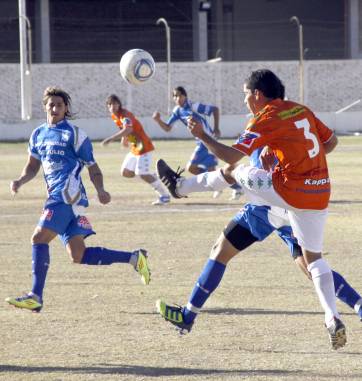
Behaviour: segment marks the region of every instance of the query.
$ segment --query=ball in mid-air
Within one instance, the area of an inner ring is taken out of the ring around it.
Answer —
[[[151,54],[144,50],[140,49],[132,49],[123,54],[120,61],[120,73],[123,79],[129,83],[133,85],[138,85],[142,84],[146,82],[154,76],[155,70],[155,63],[153,58]]]

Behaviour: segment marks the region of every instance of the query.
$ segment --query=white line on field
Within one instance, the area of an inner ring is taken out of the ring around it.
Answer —
[[[130,214],[134,214],[135,212],[142,213],[151,214],[161,213],[159,214],[176,213],[198,213],[202,212],[207,213],[212,213],[233,211],[237,211],[241,209],[242,205],[233,207],[229,207],[217,208],[219,207],[211,208],[197,208],[189,205],[185,208],[172,208],[165,206],[155,207],[151,209],[124,209],[108,211],[104,209],[105,210],[100,211],[86,212],[86,215],[92,216],[93,215],[99,215],[100,213],[103,215]],[[22,214],[10,214],[2,215],[1,218],[31,217],[37,216],[33,213],[24,213]]]

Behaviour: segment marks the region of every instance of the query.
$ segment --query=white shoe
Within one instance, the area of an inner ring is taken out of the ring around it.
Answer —
[[[243,191],[240,189],[234,189],[231,196],[229,200],[235,201],[241,199],[239,198],[243,195]]]
[[[216,199],[220,197],[222,193],[222,191],[215,191],[213,194],[213,198]]]
[[[169,203],[170,201],[170,196],[168,195],[162,195],[164,196],[159,196],[159,197],[156,201],[152,202],[152,205],[164,205]]]

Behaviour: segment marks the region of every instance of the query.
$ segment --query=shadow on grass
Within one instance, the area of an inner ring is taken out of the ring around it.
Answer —
[[[290,376],[297,375],[300,377],[304,372],[307,377],[308,373],[301,370],[287,371],[289,370],[271,369],[248,370],[240,369],[206,369],[198,368],[176,367],[159,367],[128,365],[118,365],[100,364],[100,366],[69,367],[49,366],[29,366],[7,365],[0,365],[0,373],[61,373],[98,374],[108,374],[133,375],[154,377],[165,376],[192,376],[215,375],[252,376]]]
[[[320,311],[305,311],[301,310],[297,311],[279,310],[273,310],[254,308],[206,308],[201,310],[203,314],[220,315],[283,315],[287,315],[291,316],[298,315],[323,315],[324,317],[324,312]],[[158,315],[158,313],[154,311],[150,312],[130,311],[119,311],[120,314],[145,315]],[[357,316],[357,314],[352,312],[344,312],[340,315],[345,316]]]
[[[271,377],[276,376],[280,378],[298,376],[298,380],[304,376],[307,378],[314,377],[332,378],[339,377],[338,373],[319,373],[302,370],[261,369],[252,370],[236,369],[207,369],[180,367],[159,367],[128,365],[117,365],[101,364],[98,366],[70,367],[48,366],[30,366],[0,365],[0,373],[22,373],[26,374],[37,373],[67,373],[90,374],[105,374],[128,375],[147,377],[160,377],[183,376],[187,377],[211,376],[216,375],[219,377],[231,375],[231,376],[250,377]],[[354,374],[348,375],[343,375],[343,379],[362,379],[362,374]]]

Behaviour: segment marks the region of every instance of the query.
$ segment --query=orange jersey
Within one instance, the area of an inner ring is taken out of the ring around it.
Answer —
[[[131,144],[131,152],[135,155],[142,155],[155,149],[151,140],[145,132],[142,125],[138,119],[130,112],[127,110],[123,109],[118,115],[112,114],[112,118],[115,123],[120,130],[127,127],[131,127],[133,131],[127,137],[128,142]]]
[[[248,155],[258,148],[267,146],[272,149],[279,162],[273,173],[273,185],[278,194],[291,206],[301,209],[314,209],[318,210],[325,209],[328,205],[330,194],[330,181],[323,143],[327,142],[333,135],[333,131],[326,126],[305,106],[289,101],[275,99],[267,105],[249,121],[244,133],[233,147]]]

